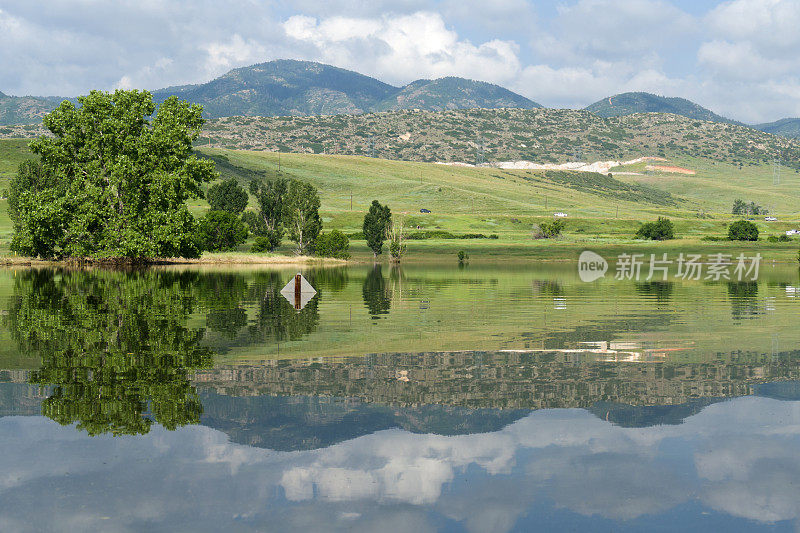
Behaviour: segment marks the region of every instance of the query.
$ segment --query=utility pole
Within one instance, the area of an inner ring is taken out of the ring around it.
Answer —
[[[780,185],[781,163],[780,159],[776,157],[773,161],[773,185]]]
[[[350,196],[350,211],[352,211],[353,207],[353,196],[352,191],[351,189]]]

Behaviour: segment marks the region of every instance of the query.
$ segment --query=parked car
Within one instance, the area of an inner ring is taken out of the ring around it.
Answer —
[[[423,209],[425,208],[421,209],[420,208],[420,213],[427,214],[427,213],[431,213],[431,211],[427,209]]]
[[[789,236],[791,236],[800,235],[800,230],[796,229],[792,230],[790,230],[786,231],[786,235]]]
[[[562,212],[558,212],[553,214],[553,216],[557,218],[565,218],[569,216],[566,213]]]
[[[765,221],[769,222],[773,222],[778,220],[777,217],[770,216],[766,216],[768,217],[765,217]]]

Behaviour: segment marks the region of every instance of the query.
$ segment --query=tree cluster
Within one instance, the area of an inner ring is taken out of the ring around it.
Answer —
[[[740,199],[736,199],[733,204],[732,210],[732,214],[744,216],[751,215],[768,215],[769,211],[761,206],[752,201],[748,203]]]
[[[269,181],[253,181],[250,185],[250,192],[256,200],[256,211],[245,213],[244,219],[253,234],[257,237],[253,252],[271,251],[280,244],[285,234],[297,245],[297,254],[309,254],[314,252],[316,243],[322,228],[322,222],[319,213],[320,201],[317,189],[309,183],[292,179],[277,178]]]

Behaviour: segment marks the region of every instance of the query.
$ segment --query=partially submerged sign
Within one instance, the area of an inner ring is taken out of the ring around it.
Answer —
[[[293,277],[281,291],[281,293],[289,302],[298,311],[303,309],[311,299],[315,296],[317,292],[305,278],[299,273]]]

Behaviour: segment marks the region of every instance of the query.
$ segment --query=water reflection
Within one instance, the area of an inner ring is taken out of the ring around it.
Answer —
[[[14,296],[7,318],[7,327],[21,351],[41,357],[41,367],[32,373],[30,382],[51,388],[50,396],[43,402],[41,413],[64,425],[77,423],[79,428],[93,435],[109,432],[115,434],[142,434],[148,432],[154,420],[169,429],[198,422],[202,407],[188,378],[189,369],[211,365],[211,351],[200,345],[202,331],[186,327],[186,322],[196,303],[195,285],[184,275],[155,276],[147,272],[128,274],[121,284],[120,274],[112,272],[95,272],[90,275],[69,271],[57,272],[30,270],[15,277]]]
[[[791,528],[800,519],[800,354],[796,323],[795,273],[758,284],[614,283],[587,285],[560,274],[488,271],[474,265],[449,270],[311,269],[303,272],[319,294],[299,313],[278,292],[295,271],[212,272],[186,271],[22,271],[6,278],[9,292],[3,325],[11,343],[0,378],[0,525],[9,530],[379,530],[529,531],[537,529],[610,530]]]
[[[392,296],[386,285],[382,272],[382,265],[376,264],[369,272],[364,281],[362,291],[364,303],[373,319],[379,319],[381,315],[387,315],[391,307]]]

